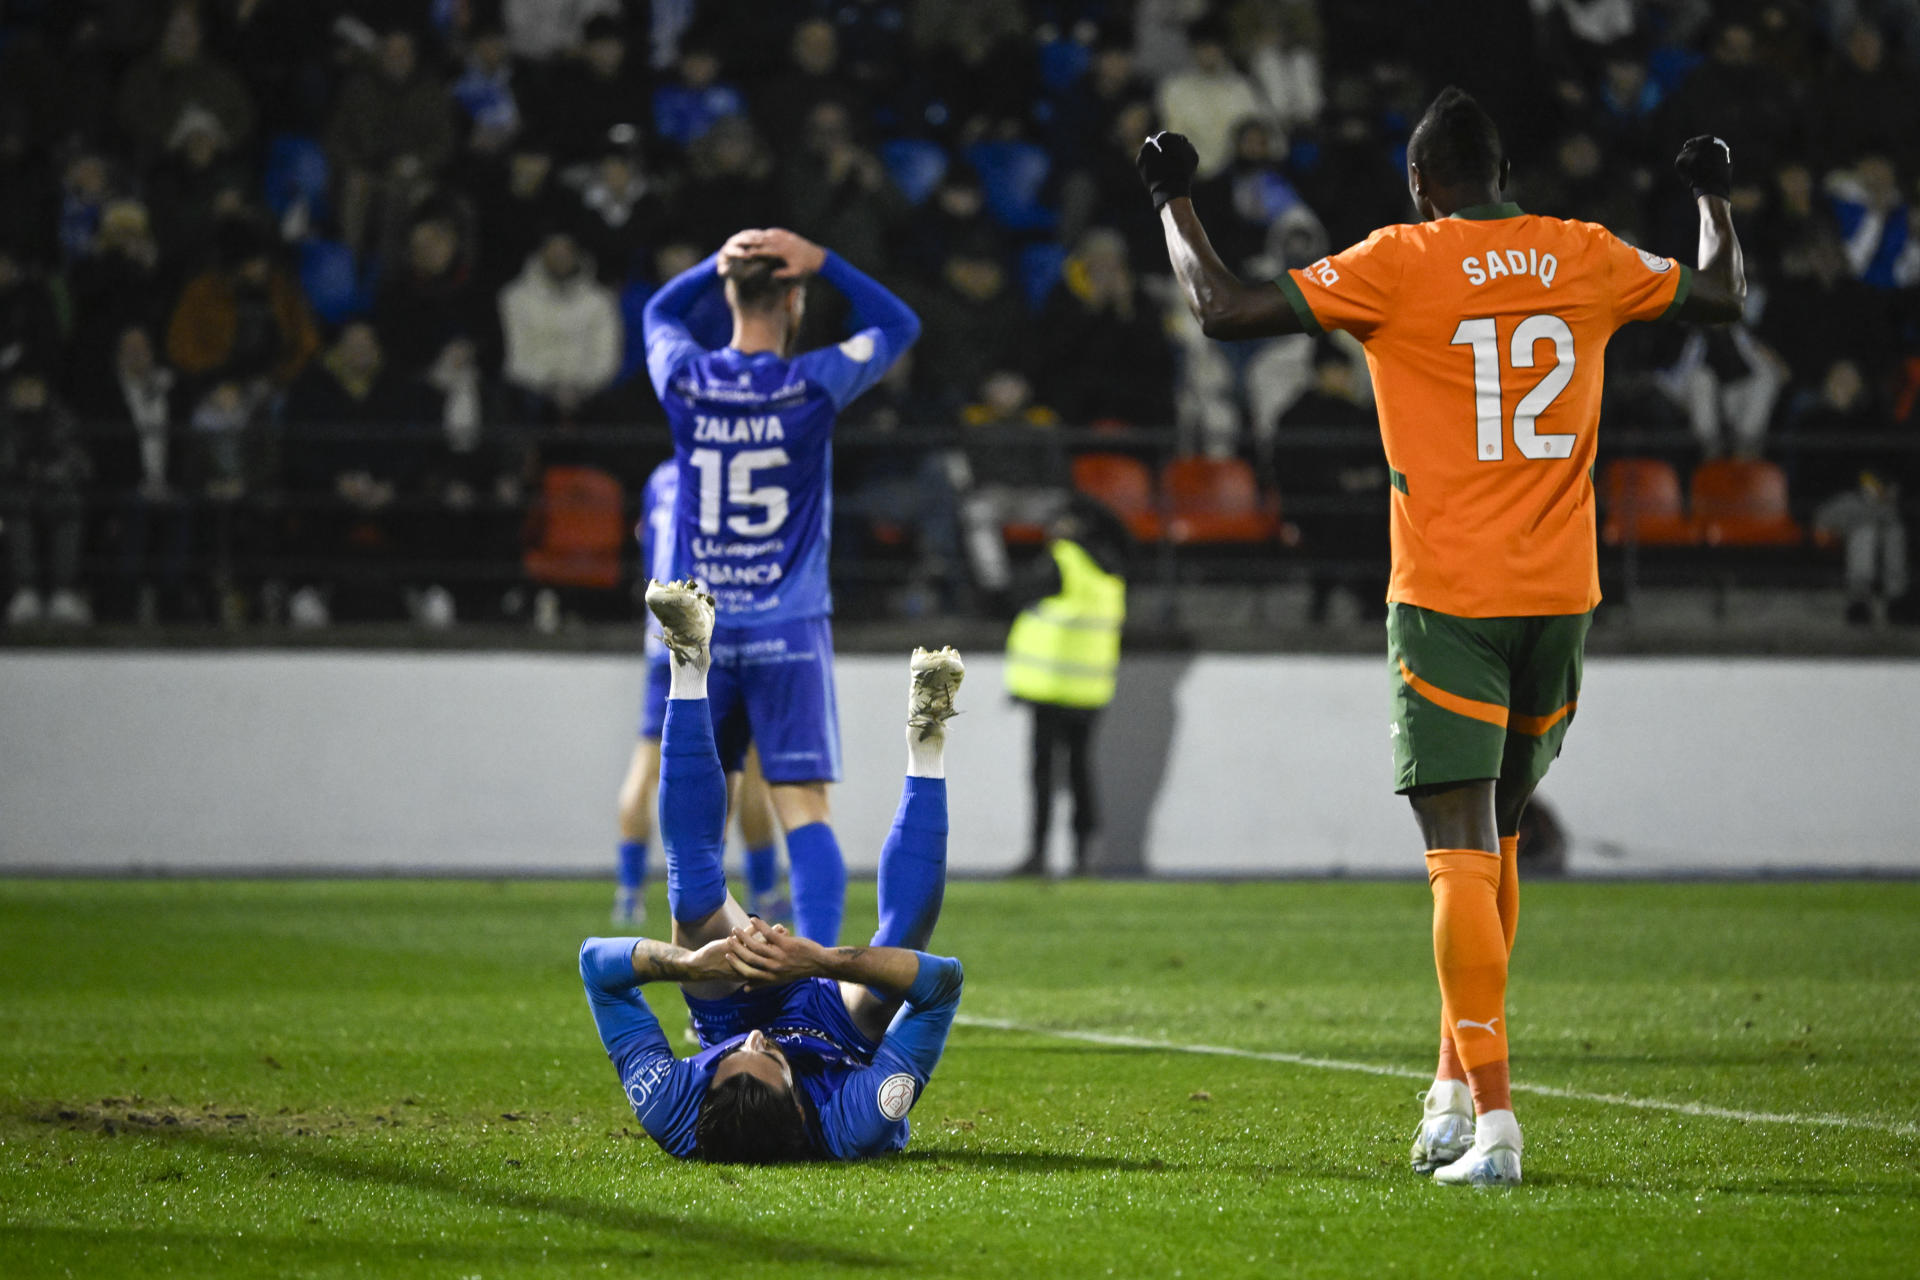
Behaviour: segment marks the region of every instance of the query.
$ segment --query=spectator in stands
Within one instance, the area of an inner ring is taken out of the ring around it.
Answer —
[[[117,351],[129,326],[136,326],[147,340],[165,323],[172,295],[161,269],[159,248],[150,229],[146,208],[134,200],[116,200],[105,209],[92,255],[72,265],[68,275],[68,291],[73,313],[70,366],[75,376],[72,387],[76,401],[83,401],[90,391],[86,384],[103,379],[114,366]]]
[[[899,234],[900,255],[904,263],[925,281],[937,279],[954,246],[966,240],[994,234],[986,214],[984,194],[977,172],[962,161],[953,161],[927,201],[910,213]]]
[[[1130,257],[1145,273],[1166,275],[1167,261],[1163,233],[1150,205],[1137,199],[1139,180],[1132,161],[1143,139],[1159,127],[1151,101],[1143,98],[1125,102],[1115,112],[1104,145],[1097,149],[1083,167],[1067,176],[1062,185],[1060,234],[1071,242],[1092,225],[1108,225],[1119,231],[1126,240]],[[1126,199],[1129,179],[1133,183],[1132,200]]]
[[[1854,360],[1838,359],[1826,370],[1818,401],[1801,412],[1793,423],[1796,430],[1822,439],[1823,446],[1805,451],[1795,471],[1795,487],[1816,501],[1814,527],[1840,540],[1844,549],[1848,623],[1866,626],[1875,620],[1875,607],[1906,596],[1909,589],[1906,531],[1900,515],[1901,484],[1882,456],[1869,448],[1849,444],[1848,438],[1888,430],[1886,416],[1875,409],[1867,384]]]
[[[253,128],[254,106],[243,81],[231,68],[204,52],[202,27],[196,5],[181,2],[172,8],[155,50],[131,66],[121,84],[119,103],[120,126],[135,146],[137,159],[143,164],[158,156],[174,137],[184,115],[192,109],[208,113],[217,121],[223,136],[235,144],[246,142]]]
[[[342,239],[356,251],[390,248],[408,211],[451,157],[455,143],[451,103],[446,88],[434,75],[419,69],[414,36],[404,29],[394,29],[381,36],[373,61],[346,81],[327,132],[328,146],[338,173]]]
[[[1094,228],[1082,236],[1045,304],[1036,327],[1035,373],[1039,398],[1074,426],[1108,421],[1146,428],[1169,427],[1173,420],[1171,352],[1161,314],[1133,274],[1122,236],[1109,228]]]
[[[104,157],[94,152],[81,152],[68,162],[63,176],[58,231],[62,259],[68,263],[90,256],[104,205],[113,195],[108,163]]]
[[[201,386],[222,383],[240,385],[254,406],[293,382],[320,345],[314,319],[298,282],[289,271],[273,262],[268,237],[255,223],[235,220],[222,225],[217,234],[218,264],[194,277],[184,289],[172,313],[167,332],[167,354],[173,367]]]
[[[178,477],[183,465],[181,436],[186,425],[178,378],[158,359],[152,328],[136,321],[119,330],[111,345],[111,359],[81,365],[76,405],[87,417],[95,487],[108,514],[119,562],[120,587],[130,611],[143,622],[152,622],[162,614],[192,616],[191,602],[184,597],[192,531],[191,511],[184,501]]]
[[[935,558],[949,565],[967,565],[972,585],[1000,606],[1014,581],[1003,532],[1007,524],[1046,525],[1064,510],[1071,493],[1070,465],[1057,431],[1058,417],[1048,407],[1034,403],[1031,385],[1022,374],[1001,369],[986,376],[979,389],[979,399],[962,410],[964,431],[962,447],[941,453],[930,469],[925,518],[928,547]]]
[[[486,154],[495,154],[505,149],[520,132],[523,121],[514,63],[504,27],[494,22],[476,22],[468,31],[464,69],[451,88],[452,97],[465,115],[468,126],[468,147]]]
[[[537,101],[537,111],[562,163],[597,160],[605,154],[613,129],[622,125],[635,130],[648,123],[648,92],[642,60],[631,56],[626,30],[614,16],[599,15],[588,21],[575,64],[556,69]]]
[[[1265,251],[1269,229],[1280,216],[1302,203],[1299,194],[1281,172],[1272,125],[1257,116],[1240,121],[1233,131],[1232,159],[1217,175],[1195,184],[1191,195],[1197,213],[1205,220],[1214,249],[1232,270],[1245,274],[1252,259]]]
[[[783,213],[774,174],[773,160],[753,127],[745,117],[734,115],[722,117],[696,139],[688,151],[689,177],[679,195],[678,227],[705,250],[714,249],[737,229],[774,225]]]
[[[922,357],[918,364],[923,394],[951,415],[976,395],[992,373],[1022,371],[1028,356],[1027,339],[1029,324],[1025,308],[1012,289],[998,244],[983,232],[955,246],[942,268],[938,286],[908,291],[908,300],[923,322]]]
[[[579,47],[585,35],[587,24],[597,17],[619,17],[622,6],[620,0],[502,0],[500,10],[508,41],[515,56],[535,62],[543,62]]]
[[[1792,149],[1801,113],[1797,110],[1796,95],[1784,91],[1780,78],[1761,65],[1754,28],[1737,18],[1722,23],[1711,39],[1707,61],[1694,70],[1665,103],[1659,135],[1708,133],[1725,138],[1741,138],[1744,170],[1749,173],[1763,173]]]
[[[595,165],[577,170],[578,208],[570,223],[575,226],[584,251],[596,261],[602,281],[617,286],[630,275],[635,254],[657,239],[669,215],[661,183],[646,172],[637,146],[611,145]]]
[[[583,405],[610,384],[621,363],[622,329],[613,294],[594,279],[592,264],[585,260],[571,234],[555,231],[526,263],[522,273],[499,293],[499,310],[505,345],[503,376],[526,412],[539,420],[575,420]]]
[[[654,128],[661,137],[685,149],[709,132],[718,121],[744,114],[747,102],[736,87],[721,80],[721,62],[717,51],[707,39],[684,42],[674,78],[656,89],[653,95]]]
[[[1199,175],[1208,178],[1225,166],[1233,156],[1233,129],[1248,117],[1264,117],[1268,110],[1249,79],[1232,64],[1225,25],[1211,16],[1195,22],[1188,31],[1192,65],[1162,81],[1159,91],[1159,111],[1166,128],[1189,136],[1199,156]]]
[[[7,610],[8,625],[19,626],[43,621],[86,626],[92,611],[78,589],[83,535],[82,489],[92,470],[73,417],[57,399],[45,375],[33,368],[16,368],[6,376],[4,401],[0,401],[0,521],[7,543],[13,590]]]
[[[408,519],[393,508],[417,486],[427,444],[422,387],[387,369],[376,328],[365,320],[346,323],[334,345],[304,373],[288,395],[286,452],[289,490],[304,500],[295,507],[293,538],[301,557],[328,562],[325,579],[334,585],[330,594],[309,584],[301,586],[294,614],[310,625],[336,618],[383,621],[400,615],[400,587],[390,563],[405,556]]]
[[[1107,36],[1095,47],[1087,74],[1056,102],[1050,135],[1055,163],[1068,171],[1084,167],[1107,143],[1119,111],[1132,102],[1152,99],[1152,86],[1138,74],[1131,47],[1114,36]]]
[[[886,269],[886,248],[894,229],[905,217],[909,208],[876,156],[857,141],[847,106],[837,100],[818,101],[805,120],[804,142],[785,161],[785,202],[795,229],[820,243],[831,244],[853,264],[872,274]]]
[[[10,247],[0,243],[0,379],[23,369],[44,369],[57,363],[59,327],[52,293],[39,272]]]
[[[497,362],[499,336],[494,307],[475,279],[469,242],[452,207],[423,207],[407,233],[405,257],[383,277],[374,308],[374,318],[382,338],[386,366],[402,378],[414,381],[425,380],[452,343],[466,342],[475,357],[490,367]]]
[[[482,288],[494,294],[520,271],[528,255],[537,250],[548,229],[560,223],[566,206],[555,181],[552,153],[535,138],[523,133],[509,154],[504,167],[486,169],[472,193],[480,229],[478,270]]]
[[[1712,330],[1696,329],[1688,333],[1675,363],[1661,374],[1661,384],[1669,397],[1686,412],[1693,433],[1706,457],[1758,457],[1777,402],[1788,377],[1785,364],[1742,323]]]
[[[1920,89],[1909,75],[1886,61],[1884,33],[1873,22],[1857,19],[1843,35],[1832,72],[1822,81],[1817,122],[1819,153],[1837,158],[1867,152],[1894,155],[1909,163],[1920,160]]]
[[[1234,48],[1271,115],[1280,139],[1275,151],[1284,151],[1286,134],[1299,127],[1312,125],[1320,116],[1324,103],[1319,45],[1322,35],[1314,4],[1307,0],[1240,0],[1229,8],[1225,18]]]
[[[1290,514],[1312,559],[1310,621],[1323,623],[1333,591],[1342,584],[1352,587],[1364,619],[1384,620],[1388,562],[1389,475],[1378,437],[1376,415],[1362,403],[1352,358],[1333,340],[1322,338],[1315,342],[1313,360],[1314,384],[1281,415],[1272,443],[1274,457],[1263,471],[1283,482],[1285,496],[1300,503]],[[1297,439],[1310,431],[1321,436],[1311,442]]]
[[[232,156],[220,122],[210,113],[193,107],[184,113],[166,148],[149,175],[147,188],[156,216],[156,233],[168,258],[177,263],[196,263],[208,254],[215,229],[221,220],[243,214],[254,182],[252,174]]]
[[[823,16],[802,20],[793,30],[789,53],[790,67],[756,94],[755,113],[761,129],[781,155],[797,149],[806,137],[815,108],[831,102],[841,108],[849,122],[865,118],[867,103],[858,85],[847,78],[841,69],[838,36],[833,22]]]
[[[1920,285],[1920,236],[1914,233],[1912,210],[1900,188],[1898,171],[1886,155],[1864,155],[1852,169],[1835,171],[1826,179],[1825,190],[1832,205],[1853,274],[1871,287],[1890,290]]]

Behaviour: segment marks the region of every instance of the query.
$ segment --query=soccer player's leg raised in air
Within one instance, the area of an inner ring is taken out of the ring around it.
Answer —
[[[663,1148],[676,1156],[733,1162],[860,1158],[899,1150],[908,1139],[907,1114],[943,1053],[963,981],[958,961],[923,953],[938,917],[944,888],[946,845],[944,730],[964,668],[951,650],[913,655],[909,712],[909,773],[898,812],[880,857],[880,923],[870,947],[831,948],[749,918],[726,889],[719,856],[726,812],[726,784],[705,697],[713,603],[691,583],[653,584],[647,597],[673,652],[674,678],[662,738],[661,827],[676,941],[671,945],[640,938],[590,939],[581,949],[581,972],[600,1033],[637,1118]],[[681,984],[703,1050],[691,1058],[677,1059],[637,988],[659,978]]]

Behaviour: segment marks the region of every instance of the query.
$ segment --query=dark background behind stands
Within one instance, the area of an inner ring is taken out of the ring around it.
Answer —
[[[1207,344],[1171,298],[1157,226],[1130,166],[1140,137],[1160,126],[1188,131],[1204,159],[1195,199],[1224,256],[1246,275],[1269,278],[1405,217],[1404,139],[1432,92],[1452,81],[1479,95],[1504,128],[1524,209],[1603,222],[1632,243],[1692,260],[1695,214],[1669,163],[1682,139],[1709,130],[1731,140],[1752,297],[1747,323],[1724,331],[1637,325],[1611,344],[1601,452],[1606,575],[1617,601],[1643,586],[1804,588],[1809,611],[1878,626],[1911,618],[1904,557],[1920,459],[1920,0],[1747,4],[1441,0],[1047,2],[1010,0],[567,0],[213,0],[173,7],[120,0],[19,0],[0,24],[0,497],[8,634],[39,640],[127,622],[256,629],[361,622],[555,627],[562,618],[633,620],[633,500],[669,444],[644,371],[638,317],[652,289],[745,225],[791,225],[877,275],[922,312],[926,334],[907,361],[847,414],[837,455],[836,572],[844,618],[993,612],[999,603],[968,560],[964,511],[1016,456],[1025,489],[1094,491],[1145,541],[1135,583],[1161,592],[1139,618],[1180,626],[1184,588],[1308,585],[1314,622],[1341,593],[1370,616],[1384,577],[1383,470],[1359,351],[1337,340]],[[812,298],[809,343],[836,340],[843,309]],[[1001,531],[1018,556],[1038,532],[1012,518]]]

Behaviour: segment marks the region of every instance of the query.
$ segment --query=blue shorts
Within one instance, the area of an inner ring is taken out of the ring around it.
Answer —
[[[757,626],[716,628],[712,642],[712,665],[708,678],[709,708],[722,767],[729,773],[742,769],[748,745],[757,744],[762,771],[768,783],[836,782],[841,775],[831,622],[825,617]]]
[[[638,737],[657,740],[662,736],[665,712],[671,684],[671,659],[668,651],[662,650],[659,654],[649,654],[644,695]]]
[[[743,990],[732,996],[710,1000],[685,997],[693,1029],[703,1050],[754,1030],[807,1034],[835,1045],[852,1056],[870,1062],[878,1046],[858,1029],[848,1012],[837,982],[823,978],[813,978],[754,991]]]

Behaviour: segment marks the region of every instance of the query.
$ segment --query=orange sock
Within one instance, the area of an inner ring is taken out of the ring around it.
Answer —
[[[1517,867],[1517,853],[1518,835],[1499,837],[1501,865],[1497,899],[1499,915],[1508,953],[1511,954],[1516,934],[1519,905],[1519,885]]]
[[[1504,1010],[1507,963],[1506,941],[1498,903],[1502,858],[1484,850],[1431,850],[1426,854],[1434,903],[1433,932],[1436,968],[1455,1050],[1474,1092],[1477,1111],[1510,1109],[1507,1079],[1508,1042]]]

